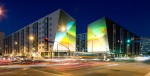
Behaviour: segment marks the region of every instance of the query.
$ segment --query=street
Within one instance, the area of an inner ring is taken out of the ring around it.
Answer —
[[[48,63],[33,64],[23,65],[20,64],[16,65],[6,65],[0,66],[0,76],[150,76],[150,65],[140,62],[111,62],[93,61],[70,61],[66,62],[58,62],[54,64]]]

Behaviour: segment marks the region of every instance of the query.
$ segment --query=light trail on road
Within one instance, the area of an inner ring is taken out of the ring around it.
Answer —
[[[28,68],[37,67],[41,67],[54,66],[58,66],[71,65],[76,65],[80,63],[63,63],[61,64],[41,64],[27,65],[11,65],[7,66],[9,65],[1,66],[0,67],[1,68]]]

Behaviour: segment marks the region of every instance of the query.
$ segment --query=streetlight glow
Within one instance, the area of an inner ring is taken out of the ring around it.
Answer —
[[[15,42],[15,45],[19,44],[17,43],[19,42]]]
[[[30,40],[34,40],[34,37],[32,36],[29,37]]]
[[[4,6],[0,6],[0,16],[4,16],[5,11],[3,7]]]
[[[62,32],[66,32],[66,27],[62,27],[61,30]]]
[[[127,43],[130,43],[132,41],[129,39],[128,38]]]
[[[68,42],[68,55],[70,56],[69,43],[69,36],[67,30],[68,29],[64,26],[61,27],[61,32],[65,32],[67,34]]]
[[[3,15],[3,11],[1,7],[0,8],[0,15]]]

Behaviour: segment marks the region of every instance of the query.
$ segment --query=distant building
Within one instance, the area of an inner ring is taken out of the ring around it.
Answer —
[[[4,47],[3,49],[4,45],[4,39],[5,35],[3,31],[0,30],[0,53],[1,55],[4,50]]]
[[[76,48],[77,52],[87,52],[87,33],[80,33],[82,34],[77,34],[77,35],[76,38],[77,36],[76,41]]]
[[[61,9],[59,9],[54,12],[48,15],[47,15],[40,19],[22,28],[11,34],[6,37],[5,36],[4,42],[5,46],[4,51],[5,55],[24,55],[38,57],[52,57],[60,55],[58,56],[63,56],[76,51],[76,24],[75,20],[64,11]]]
[[[87,40],[88,42],[87,44],[88,52],[99,53],[107,53],[114,54],[116,57],[121,56],[126,56],[139,55],[140,53],[140,48],[139,50],[140,43],[134,42],[140,37],[136,35],[119,25],[113,21],[105,17],[102,18],[89,24],[88,27],[87,38],[88,36]]]
[[[141,40],[141,55],[147,55],[147,54],[150,50],[150,38],[146,37],[142,37]]]

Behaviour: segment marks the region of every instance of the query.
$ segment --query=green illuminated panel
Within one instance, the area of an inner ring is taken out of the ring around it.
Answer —
[[[101,19],[99,20],[94,22],[88,25],[88,52],[105,52],[109,50],[108,38],[107,33],[107,29],[105,19]]]
[[[70,50],[71,52],[76,50],[75,49],[76,44],[75,46],[76,42],[76,25],[74,20],[73,20],[67,15],[63,13],[63,14],[60,15],[59,23],[58,24],[58,28],[56,33],[54,45],[53,49],[55,52],[58,48],[59,51],[66,52],[69,50]],[[61,29],[64,28],[66,29],[62,31]],[[58,42],[58,46],[57,48],[57,44]]]

